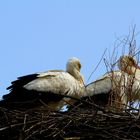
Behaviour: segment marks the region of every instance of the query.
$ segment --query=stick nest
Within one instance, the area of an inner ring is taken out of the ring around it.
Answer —
[[[140,122],[139,115],[136,113],[127,112],[116,113],[112,111],[107,110],[103,107],[101,107],[93,103],[91,103],[85,100],[81,100],[78,104],[70,108],[69,111],[63,112],[57,112],[49,109],[44,106],[40,106],[36,108],[21,110],[12,109],[0,108],[0,137],[1,139],[33,140],[48,139],[46,138],[53,139],[66,139],[64,140],[73,139],[96,139],[100,140],[105,139],[117,139],[122,140],[127,139],[132,140],[130,139],[136,140],[140,139]]]

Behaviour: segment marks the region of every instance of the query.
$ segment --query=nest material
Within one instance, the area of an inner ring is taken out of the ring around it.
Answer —
[[[34,108],[23,110],[0,108],[0,139],[21,140],[28,140],[53,139],[63,139],[67,140],[72,139],[95,139],[100,140],[107,139],[114,140],[112,139],[124,140],[129,139],[129,140],[133,139],[138,140],[140,139],[140,121],[139,117],[137,113],[133,114],[129,112],[117,113],[107,110],[103,107],[101,107],[91,102],[85,100],[74,105],[76,106],[71,107],[69,111],[63,112],[56,112],[50,109],[45,106],[41,106]]]

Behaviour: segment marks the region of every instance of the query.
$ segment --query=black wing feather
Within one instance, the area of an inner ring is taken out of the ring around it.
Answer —
[[[12,100],[10,99],[14,100],[12,99],[16,100],[19,100],[23,98],[26,98],[26,96],[33,95],[31,96],[35,97],[33,96],[37,94],[29,94],[29,92],[25,89],[22,87],[25,85],[35,79],[36,79],[38,74],[29,74],[31,75],[21,76],[23,77],[18,77],[17,80],[16,80],[12,82],[11,81],[11,86],[10,86],[6,89],[10,90],[10,93],[3,96],[3,99],[8,99]]]
[[[31,75],[21,76],[23,77],[18,77],[17,80],[11,82],[11,86],[10,86],[6,89],[10,90],[13,90],[17,88],[21,88],[22,87],[28,83],[36,79],[38,75],[39,74],[29,74]]]

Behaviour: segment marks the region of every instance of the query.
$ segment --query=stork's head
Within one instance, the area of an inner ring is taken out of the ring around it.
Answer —
[[[81,68],[81,64],[79,59],[75,57],[73,57],[68,60],[66,68],[68,72],[70,71],[74,71],[72,70],[77,69],[80,73]]]
[[[138,67],[136,60],[131,56],[129,55],[124,55],[122,56],[121,56],[118,62],[118,65],[119,69],[129,74],[132,74],[133,72],[134,67],[136,70]]]
[[[81,64],[79,59],[75,57],[73,57],[69,59],[66,66],[66,71],[76,78],[78,80],[82,82],[83,84],[84,78],[83,77],[80,73],[81,68]]]

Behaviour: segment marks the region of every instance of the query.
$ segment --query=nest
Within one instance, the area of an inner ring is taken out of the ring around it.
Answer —
[[[52,139],[62,139],[66,140],[73,139],[99,139],[97,140],[106,139],[123,139],[136,140],[140,139],[140,121],[138,113],[132,113],[128,111],[117,113],[107,109],[104,107],[95,104],[86,99],[84,99],[79,101],[76,105],[72,106],[68,111],[64,112],[58,112],[51,110],[45,106],[39,106],[36,108],[32,108],[24,110],[0,108],[0,138],[3,139],[29,140]]]

